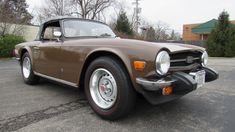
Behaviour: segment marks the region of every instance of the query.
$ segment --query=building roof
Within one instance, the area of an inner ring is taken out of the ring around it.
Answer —
[[[209,21],[201,24],[193,28],[192,27],[192,32],[198,34],[209,34],[215,26],[217,24],[217,20],[215,19],[213,19]]]

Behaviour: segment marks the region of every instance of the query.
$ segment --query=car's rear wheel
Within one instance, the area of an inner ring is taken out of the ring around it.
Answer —
[[[34,74],[32,69],[32,65],[30,56],[29,55],[27,51],[22,57],[21,66],[21,70],[22,76],[25,82],[25,83],[30,84],[32,85],[37,83],[39,79],[39,77],[35,75]]]
[[[108,57],[100,57],[92,62],[89,66],[86,72],[85,79],[85,90],[87,98],[93,110],[101,117],[106,119],[113,120],[120,118],[128,114],[133,107],[135,103],[136,95],[136,93],[132,86],[130,79],[125,68],[119,60],[114,58]]]

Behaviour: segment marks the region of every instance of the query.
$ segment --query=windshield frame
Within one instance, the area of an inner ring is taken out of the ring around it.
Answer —
[[[68,19],[63,19],[61,22],[62,33],[65,39],[66,38],[115,38],[117,37],[115,33],[107,24],[101,22],[85,19],[74,18],[70,18]],[[106,36],[108,37],[104,36],[73,36],[75,37],[66,36],[65,31],[64,21],[65,22],[67,21],[81,21],[95,23],[107,26],[112,32],[114,35],[115,36]]]

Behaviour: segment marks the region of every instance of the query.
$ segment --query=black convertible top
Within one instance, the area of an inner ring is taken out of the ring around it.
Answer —
[[[43,26],[44,24],[50,22],[55,21],[59,20],[57,21],[61,20],[72,19],[83,20],[88,21],[95,22],[107,25],[108,24],[98,21],[89,19],[85,19],[76,17],[68,16],[57,16],[59,17],[54,17],[47,20],[42,23]]]

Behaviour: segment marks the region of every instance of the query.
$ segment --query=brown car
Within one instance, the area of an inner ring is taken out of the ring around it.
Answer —
[[[137,93],[141,94],[152,104],[158,104],[170,101],[178,98],[202,86],[205,82],[209,82],[218,78],[218,74],[213,70],[207,67],[208,55],[204,48],[190,45],[162,43],[156,43],[134,40],[122,39],[118,38],[106,24],[94,21],[75,18],[58,18],[47,21],[42,25],[35,41],[20,44],[15,47],[15,52],[21,66],[22,76],[26,84],[34,84],[38,82],[41,77],[53,80],[65,84],[76,87],[84,88],[86,95],[91,107],[97,114],[103,118],[111,120],[117,119],[127,114],[133,107],[135,103]]]

